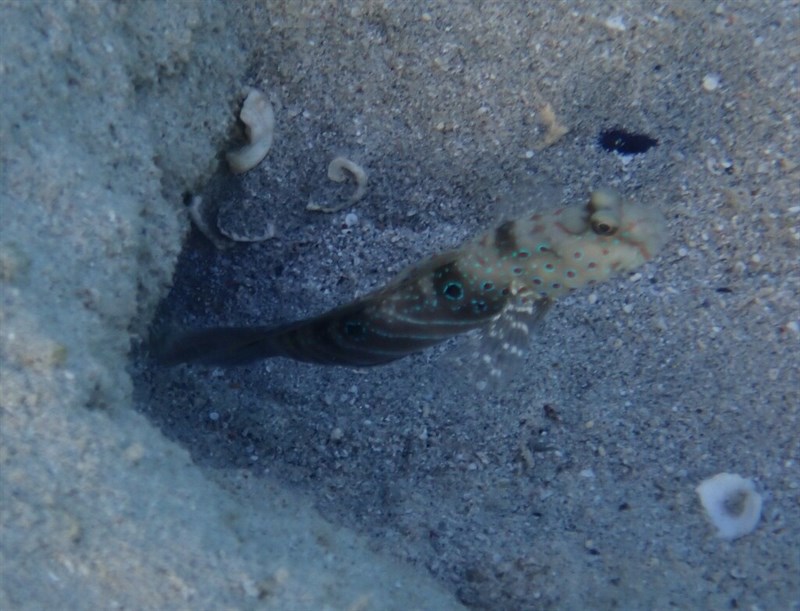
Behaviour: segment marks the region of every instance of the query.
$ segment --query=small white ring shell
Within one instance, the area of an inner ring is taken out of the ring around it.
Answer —
[[[736,474],[721,473],[704,480],[695,489],[709,518],[717,529],[717,534],[721,539],[732,540],[738,538],[751,532],[755,529],[760,519],[762,504],[762,496],[756,492],[753,481],[742,477]]]

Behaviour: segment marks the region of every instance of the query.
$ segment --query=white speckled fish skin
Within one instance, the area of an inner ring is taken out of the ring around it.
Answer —
[[[528,311],[540,317],[551,301],[583,286],[608,279],[615,272],[630,271],[654,256],[666,240],[665,220],[656,210],[628,201],[613,190],[601,189],[594,191],[587,205],[577,205],[545,213],[536,213],[504,223],[455,250],[431,258],[405,271],[386,287],[352,303],[313,318],[278,327],[218,328],[193,332],[173,340],[161,355],[165,363],[197,361],[209,364],[235,365],[278,356],[321,364],[360,366],[384,364],[441,342],[462,332],[495,324],[506,313]],[[513,325],[525,327],[525,322],[514,321]]]

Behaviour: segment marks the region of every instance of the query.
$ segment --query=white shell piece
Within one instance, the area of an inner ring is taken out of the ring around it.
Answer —
[[[275,224],[269,222],[259,230],[250,232],[243,230],[234,230],[224,226],[218,225],[219,232],[231,240],[235,242],[255,243],[265,241],[274,238],[276,234]]]
[[[736,539],[753,531],[759,522],[762,508],[762,496],[756,492],[753,481],[742,477],[736,474],[721,473],[702,481],[695,489],[710,520],[718,530],[717,535],[721,538],[728,540]]]

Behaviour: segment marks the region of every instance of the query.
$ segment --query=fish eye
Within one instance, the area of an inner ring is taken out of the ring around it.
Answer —
[[[616,232],[617,228],[610,224],[606,222],[600,221],[594,221],[591,225],[593,231],[597,234],[603,236],[612,235]]]

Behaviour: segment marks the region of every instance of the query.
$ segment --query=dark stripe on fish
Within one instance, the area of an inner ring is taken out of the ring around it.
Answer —
[[[482,326],[506,306],[506,298],[488,299],[481,295],[476,295],[455,261],[451,261],[436,267],[415,282],[404,282],[401,297],[396,293],[375,296],[339,309],[277,333],[272,342],[279,346],[281,356],[323,364],[375,365],[385,363],[422,350],[463,332]],[[432,281],[434,296],[426,290]]]
[[[494,247],[500,259],[513,257],[518,250],[518,245],[514,233],[515,221],[507,221],[496,228],[494,235]]]

